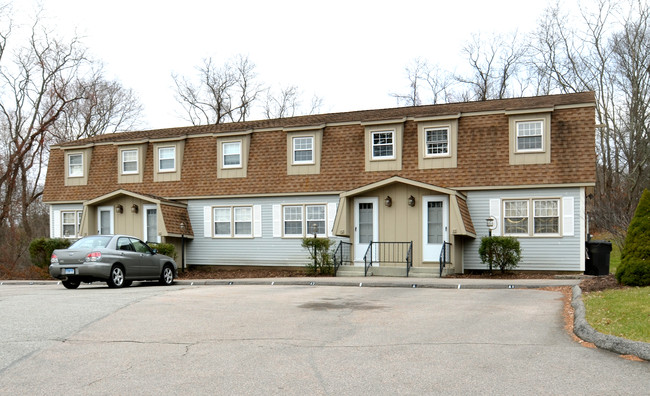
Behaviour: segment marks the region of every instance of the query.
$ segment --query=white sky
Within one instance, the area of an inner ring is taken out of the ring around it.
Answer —
[[[436,0],[312,1],[290,1],[238,0],[224,1],[190,0],[178,1],[156,0],[42,0],[49,23],[64,35],[76,31],[93,55],[105,63],[108,76],[135,90],[144,106],[144,128],[159,128],[188,125],[180,116],[182,108],[174,99],[172,72],[189,77],[204,58],[211,57],[220,64],[238,54],[246,55],[255,63],[260,82],[277,89],[281,86],[296,85],[302,90],[302,97],[307,105],[314,94],[323,98],[322,113],[397,106],[390,93],[409,90],[404,69],[414,58],[421,57],[450,71],[465,65],[460,49],[473,33],[485,35],[516,30],[525,34],[536,27],[536,20],[547,5],[547,0],[440,1]]]

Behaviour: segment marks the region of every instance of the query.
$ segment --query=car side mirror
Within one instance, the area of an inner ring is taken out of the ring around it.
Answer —
[[[152,252],[154,255],[158,253],[158,250],[154,248],[153,250],[152,248]]]

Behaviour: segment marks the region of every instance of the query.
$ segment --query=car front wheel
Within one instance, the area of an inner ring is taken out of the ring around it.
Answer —
[[[79,287],[81,282],[69,280],[64,280],[66,281],[62,281],[63,286],[68,289],[75,289]]]
[[[120,265],[112,267],[109,279],[107,281],[108,286],[112,288],[120,288],[125,286],[124,271]]]
[[[164,285],[168,286],[173,284],[174,278],[174,273],[172,267],[168,265],[165,265],[162,271],[159,283],[162,285]]]

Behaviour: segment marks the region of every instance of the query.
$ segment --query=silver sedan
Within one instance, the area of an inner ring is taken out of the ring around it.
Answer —
[[[159,254],[140,239],[126,235],[96,235],[82,238],[74,243],[67,249],[58,249],[53,252],[49,271],[54,278],[61,279],[64,286],[69,289],[75,289],[83,282],[104,281],[111,287],[116,288],[129,286],[133,281],[148,280],[156,280],[165,285],[172,285],[177,274],[177,265],[171,257]]]

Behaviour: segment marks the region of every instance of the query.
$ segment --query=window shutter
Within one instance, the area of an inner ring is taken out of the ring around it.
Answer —
[[[336,217],[337,205],[336,203],[328,203],[327,208],[327,216],[328,220],[327,227],[327,234],[329,237],[334,236],[333,229],[335,218]]]
[[[51,238],[60,238],[61,236],[61,212],[58,210],[53,210],[51,207],[50,216],[50,223],[51,227],[50,234]]]
[[[261,205],[254,205],[253,208],[254,236],[256,238],[261,238],[262,236],[262,214]]]
[[[278,238],[282,236],[282,222],[281,205],[273,205],[273,237],[274,237]]]
[[[204,206],[204,237],[207,238],[211,238],[212,236],[212,208],[209,206]]]
[[[489,212],[490,216],[496,218],[496,229],[493,230],[492,233],[493,236],[500,236],[500,230],[502,229],[500,212],[501,206],[501,199],[489,199]]]
[[[574,197],[562,197],[563,229],[563,236],[574,236]]]

